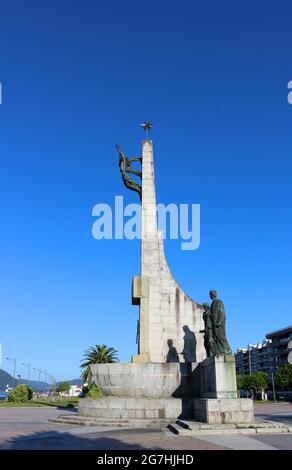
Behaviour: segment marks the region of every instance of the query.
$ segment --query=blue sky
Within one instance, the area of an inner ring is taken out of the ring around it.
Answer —
[[[60,379],[77,377],[83,350],[92,345],[102,343],[118,348],[121,361],[128,361],[136,350],[135,339],[138,308],[131,305],[131,277],[140,273],[140,249],[138,240],[97,241],[91,236],[93,206],[100,202],[113,204],[115,195],[123,195],[126,202],[137,202],[137,196],[123,188],[117,165],[116,142],[130,155],[140,154],[142,133],[138,125],[145,119],[152,119],[158,203],[201,203],[201,245],[197,251],[180,251],[180,240],[166,240],[166,256],[173,273],[186,292],[198,302],[207,301],[209,288],[216,288],[226,307],[229,337],[232,348],[261,340],[267,332],[292,324],[288,294],[291,290],[291,146],[292,108],[287,101],[287,84],[292,78],[291,43],[291,2],[251,1],[241,3],[229,1],[122,1],[13,0],[1,4],[0,27],[0,79],[3,89],[3,102],[0,108],[0,153],[1,159],[0,306],[1,324],[0,337],[4,356],[17,356],[20,362],[31,362],[34,367],[45,369]],[[4,360],[1,367],[11,372],[11,364]],[[25,370],[19,366],[18,373],[25,375]]]

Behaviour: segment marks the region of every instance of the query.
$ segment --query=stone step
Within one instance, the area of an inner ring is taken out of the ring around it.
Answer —
[[[135,426],[129,423],[113,422],[109,422],[89,421],[85,421],[71,420],[69,421],[65,419],[56,418],[54,419],[50,419],[49,421],[53,423],[63,424],[75,426],[80,426],[97,427],[95,426],[101,427],[108,428],[106,427],[123,428],[121,427],[127,428]],[[138,427],[142,427],[139,423]]]
[[[280,427],[266,428],[262,427],[264,428],[256,428],[256,433],[259,434],[269,434],[280,433],[284,433],[291,432],[288,427]]]
[[[161,419],[144,419],[126,419],[118,418],[114,419],[102,418],[87,417],[81,416],[67,416],[61,415],[55,418],[51,418],[47,421],[55,423],[80,426],[89,426],[110,427],[141,428],[161,428],[165,427],[169,424],[169,420]]]
[[[81,416],[77,415],[73,416],[63,415],[58,415],[58,417],[54,419],[63,419],[69,422],[76,421],[80,422],[84,421],[85,422],[91,421],[98,422],[96,421],[103,422],[114,422],[127,423],[128,421],[127,419],[121,418],[112,419],[95,417],[93,416]]]
[[[258,424],[260,425],[264,424],[265,426],[266,427],[286,427],[286,425],[284,423],[267,420],[263,420],[265,421],[259,421],[254,424]]]
[[[287,427],[284,423],[269,421],[257,421],[253,423],[239,423],[233,424],[229,423],[223,424],[213,424],[203,423],[192,420],[184,420],[178,419],[175,423],[185,429],[197,430],[199,429],[203,430],[214,429],[222,430],[231,429],[239,429],[246,428],[244,429],[253,428],[285,428]]]
[[[244,423],[230,424],[210,424],[178,419],[176,422],[168,425],[167,430],[178,436],[191,436],[195,437],[200,435],[241,434],[262,434],[285,433],[292,432],[292,428],[287,427],[283,423],[269,422],[259,422],[248,424]]]
[[[211,435],[217,434],[215,435],[226,434],[255,434],[257,430],[253,429],[236,429],[236,427],[228,428],[223,428],[215,427],[213,428],[211,424],[206,428],[195,427],[187,429],[182,427],[178,423],[173,423],[168,426],[168,430],[169,430],[174,434],[181,436],[188,437],[194,437],[200,435]]]
[[[286,426],[282,423],[271,422],[267,421],[262,421],[264,422],[255,422],[251,424],[245,423],[238,423],[237,422],[236,427],[241,429],[244,428],[248,428],[252,427],[257,428],[286,428]]]
[[[204,423],[196,421],[188,420],[182,420],[180,419],[176,421],[176,422],[179,426],[185,429],[192,430],[200,430],[219,429],[219,430],[226,429],[236,429],[236,424],[212,424]]]
[[[65,418],[53,418],[48,421],[54,423],[63,424],[81,426],[90,426],[111,427],[129,427],[129,423],[119,422],[104,422],[88,420],[80,420],[76,419],[74,420],[72,419],[68,420]]]
[[[192,432],[191,431],[187,429],[181,427],[179,424],[175,423],[172,423],[168,425],[167,429],[171,431],[174,434],[182,436],[183,435],[189,435],[187,434]]]

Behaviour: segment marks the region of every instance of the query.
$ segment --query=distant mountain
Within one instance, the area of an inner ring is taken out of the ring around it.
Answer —
[[[41,381],[29,381],[25,379],[15,379],[15,386],[19,383],[23,383],[27,384],[31,387],[33,391],[43,391],[51,389],[51,385]],[[0,370],[0,391],[5,391],[8,384],[11,388],[13,385],[13,377],[7,372],[1,369]],[[81,383],[81,379],[74,379],[72,380],[68,380],[68,382],[72,385],[80,385]],[[57,386],[58,385],[64,381],[59,381],[61,382],[57,382]]]
[[[25,379],[15,379],[14,384],[15,385],[19,384],[20,383],[28,384],[33,390],[34,391],[42,391],[47,390],[50,388],[50,384],[40,381],[29,381]],[[10,374],[5,371],[1,369],[0,370],[0,391],[5,391],[8,384],[11,388],[13,385],[13,378]]]
[[[8,373],[1,369],[0,370],[0,390],[5,390],[7,385],[12,386],[13,381],[13,377]]]
[[[69,382],[71,386],[72,385],[81,385],[82,383],[81,379],[79,378],[77,379],[69,380],[65,380],[57,382],[57,386],[58,385],[63,382]]]

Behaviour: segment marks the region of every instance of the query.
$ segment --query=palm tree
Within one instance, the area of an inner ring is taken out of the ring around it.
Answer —
[[[81,378],[83,383],[87,381],[90,386],[92,379],[92,374],[91,370],[90,365],[94,364],[107,363],[114,363],[119,361],[117,354],[117,350],[112,347],[108,347],[104,345],[96,345],[95,347],[91,347],[86,350],[84,354],[84,359],[80,367],[83,370],[81,374]]]

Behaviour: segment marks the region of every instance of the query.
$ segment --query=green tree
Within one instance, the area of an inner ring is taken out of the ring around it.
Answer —
[[[19,384],[14,387],[14,388],[8,395],[8,400],[14,402],[26,402],[32,399],[33,393],[32,389],[27,385],[25,384]]]
[[[64,382],[63,382],[58,385],[56,389],[57,393],[65,392],[70,390],[70,383],[66,381]]]
[[[245,390],[245,376],[243,376],[238,374],[236,377],[237,383],[237,390]]]
[[[268,377],[266,373],[261,371],[258,371],[241,377],[242,382],[241,383],[242,389],[247,390],[247,391],[251,390],[255,392],[264,392],[268,385]]]
[[[288,364],[281,366],[277,371],[275,379],[276,383],[278,387],[279,388],[283,390],[292,390],[292,364]]]
[[[92,375],[90,365],[94,364],[105,363],[114,363],[119,361],[117,354],[117,350],[112,347],[108,347],[105,345],[96,345],[95,347],[91,347],[86,350],[84,354],[83,360],[80,367],[83,370],[81,374],[81,378],[83,383],[87,381],[90,386],[92,379]]]

